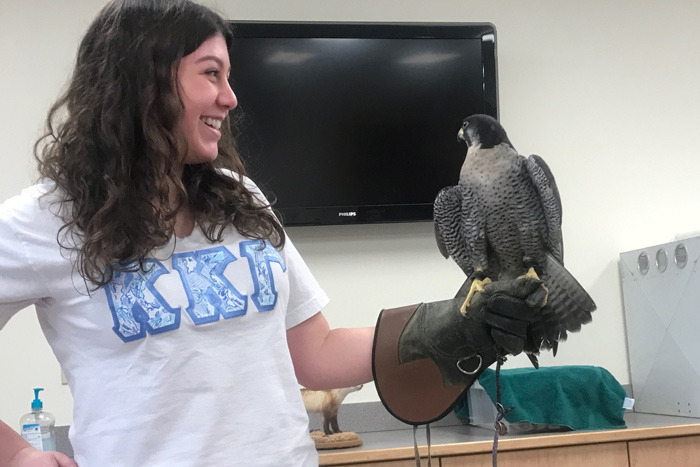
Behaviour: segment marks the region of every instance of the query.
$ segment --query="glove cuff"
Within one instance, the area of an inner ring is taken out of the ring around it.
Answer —
[[[469,388],[485,368],[495,362],[496,356],[494,345],[487,331],[482,332],[482,324],[468,319],[466,328],[472,336],[464,336],[465,320],[458,312],[458,307],[446,302],[438,302],[384,310],[380,313],[375,331],[372,358],[373,375],[379,396],[386,409],[396,418],[406,423],[414,425],[430,423],[443,417],[450,412],[464,391]],[[462,321],[458,327],[437,315],[449,309]],[[425,329],[432,323],[446,328],[436,334],[434,330]],[[442,335],[438,343],[431,336]]]

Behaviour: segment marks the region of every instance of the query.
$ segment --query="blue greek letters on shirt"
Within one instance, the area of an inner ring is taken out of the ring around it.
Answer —
[[[242,294],[224,277],[223,272],[227,265],[237,259],[229,250],[222,246],[205,250],[183,253],[173,254],[172,259],[173,269],[178,271],[188,298],[188,306],[186,310],[195,324],[202,324],[217,321],[221,314],[225,319],[246,314],[247,303],[246,296]]]
[[[144,271],[128,272],[115,272],[113,280],[104,287],[114,322],[113,329],[121,339],[127,342],[145,337],[147,331],[152,334],[168,331],[179,327],[180,319],[180,309],[171,308],[154,286],[155,281],[163,274],[167,274],[168,270],[158,260],[146,259]]]
[[[169,272],[163,264],[154,259],[146,259],[145,271],[127,272],[115,272],[113,281],[104,287],[114,322],[113,331],[125,342],[144,338],[147,333],[154,334],[177,329],[180,324],[180,308],[172,308],[153,285],[160,276]],[[220,316],[227,319],[246,314],[248,297],[237,290],[224,275],[224,269],[238,258],[225,247],[221,246],[202,250],[172,254],[172,268],[177,271],[188,299],[186,311],[195,325],[218,321]],[[277,296],[270,262],[278,263],[284,273],[286,267],[278,251],[267,242],[255,240],[240,242],[240,254],[247,259],[255,291],[251,298],[259,312],[270,311],[275,307]]]
[[[274,286],[274,278],[270,266],[270,262],[276,262],[282,267],[282,271],[285,272],[286,268],[278,252],[272,245],[267,242],[253,241],[245,241],[240,243],[240,255],[248,258],[248,262],[253,279],[255,290],[252,299],[259,311],[269,311],[273,310],[277,299],[277,293]]]

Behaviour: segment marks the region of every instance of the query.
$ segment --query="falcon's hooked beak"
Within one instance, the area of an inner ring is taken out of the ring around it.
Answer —
[[[466,141],[464,134],[464,130],[465,129],[461,128],[460,129],[457,136],[459,142],[460,141]]]

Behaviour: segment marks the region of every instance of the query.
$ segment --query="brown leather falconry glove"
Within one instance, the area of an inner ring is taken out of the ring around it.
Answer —
[[[520,353],[525,346],[528,325],[536,316],[545,299],[545,293],[540,281],[525,277],[508,281],[492,282],[473,297],[464,316],[458,311],[465,297],[399,308],[383,310],[378,318],[373,349],[373,371],[378,393],[386,408],[398,419],[413,425],[429,423],[441,418],[450,411],[460,396],[499,355]]]

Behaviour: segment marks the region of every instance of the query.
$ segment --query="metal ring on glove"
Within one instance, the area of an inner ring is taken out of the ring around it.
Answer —
[[[499,436],[505,436],[509,430],[504,422],[499,420],[494,423],[494,427]]]
[[[467,375],[473,375],[475,374],[480,370],[483,363],[483,358],[478,354],[468,357],[464,357],[458,360],[456,364],[457,368],[463,373]],[[461,367],[462,362],[472,359],[472,358],[477,357],[478,357],[478,363],[477,368],[471,371],[466,370]]]

